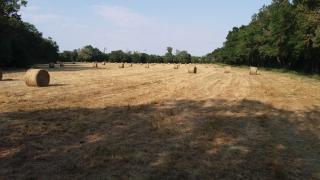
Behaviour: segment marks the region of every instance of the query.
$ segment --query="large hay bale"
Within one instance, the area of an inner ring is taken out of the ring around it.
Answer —
[[[224,69],[224,73],[231,73],[231,66],[226,66]]]
[[[196,74],[197,72],[197,67],[195,66],[193,67],[192,67],[188,69],[188,73],[192,73]]]
[[[250,67],[250,71],[249,74],[252,75],[258,75],[258,68],[256,67]]]
[[[179,65],[174,65],[174,69],[179,69]]]
[[[3,75],[1,68],[0,71],[0,81],[2,81]]]
[[[55,68],[55,64],[53,63],[49,63],[49,68]]]
[[[50,76],[48,72],[48,71],[41,69],[31,69],[27,71],[24,77],[25,84],[28,86],[39,87],[44,87],[49,85],[50,81]]]
[[[119,68],[125,68],[125,67],[124,63],[123,63],[119,65]]]

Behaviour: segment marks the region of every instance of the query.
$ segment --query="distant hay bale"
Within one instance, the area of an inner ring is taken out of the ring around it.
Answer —
[[[149,64],[148,64],[144,67],[146,68],[150,68]]]
[[[249,74],[252,75],[258,75],[258,68],[256,67],[250,67],[250,71]]]
[[[25,84],[28,86],[39,87],[44,87],[49,85],[50,81],[50,76],[48,72],[48,71],[41,69],[31,69],[27,71],[24,77]]]
[[[93,63],[93,68],[98,68],[98,63]]]
[[[106,64],[106,62],[103,62],[103,66],[107,65]]]
[[[174,69],[179,69],[179,65],[174,65]]]
[[[132,62],[129,66],[129,67],[133,67],[133,66]]]
[[[224,69],[224,73],[231,73],[231,66],[226,66]]]
[[[61,68],[61,64],[54,64],[54,68]]]
[[[49,63],[49,68],[52,69],[50,68],[55,68],[55,64],[53,63]]]
[[[193,67],[192,67],[188,69],[188,73],[192,73],[196,74],[197,72],[197,67],[195,66]]]
[[[60,67],[64,67],[64,63],[59,61],[56,63],[60,65]]]
[[[125,67],[124,63],[123,63],[119,65],[119,68],[125,68]]]

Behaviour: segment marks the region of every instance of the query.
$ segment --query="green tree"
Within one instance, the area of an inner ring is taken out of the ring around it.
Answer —
[[[164,62],[167,63],[173,63],[174,61],[173,48],[171,47],[167,47],[167,52],[164,57]]]

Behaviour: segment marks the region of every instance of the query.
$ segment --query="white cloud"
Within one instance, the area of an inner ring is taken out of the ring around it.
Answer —
[[[118,26],[130,28],[129,27],[133,28],[136,27],[147,26],[151,24],[154,24],[155,19],[152,19],[136,13],[125,7],[117,6],[101,5],[97,5],[99,6],[94,6],[96,11],[101,16],[106,20]]]
[[[102,49],[105,47],[109,50],[130,50],[145,51],[149,53],[164,54],[168,45],[180,50],[187,50],[192,53],[197,55],[201,55],[211,51],[208,47],[216,43],[212,42],[213,36],[213,32],[211,32],[204,27],[195,26],[187,24],[181,24],[178,22],[172,23],[136,12],[128,8],[119,6],[101,5],[97,6],[91,6],[93,13],[84,15],[87,18],[79,17],[72,17],[61,14],[54,14],[37,7],[25,8],[22,11],[22,17],[24,20],[35,24],[44,35],[53,37],[58,43],[62,50],[79,48],[87,44],[91,44]]]
[[[43,12],[41,8],[36,6],[30,6],[25,8],[24,7],[21,11],[23,21],[24,20],[31,23],[39,25],[51,24],[56,25],[60,25],[57,27],[66,28],[83,28],[87,27],[87,26],[77,22],[79,21],[75,18],[68,17],[60,14],[49,13],[47,12]]]

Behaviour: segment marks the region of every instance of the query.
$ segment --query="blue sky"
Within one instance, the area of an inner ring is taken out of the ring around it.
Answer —
[[[28,6],[21,11],[23,20],[35,24],[39,31],[43,32],[45,37],[51,36],[59,45],[60,51],[67,50],[72,50],[90,44],[102,50],[105,48],[109,51],[121,49],[125,51],[137,51],[158,54],[164,54],[168,45],[179,50],[186,50],[194,55],[204,55],[210,52],[216,48],[221,47],[229,30],[233,27],[248,24],[253,14],[257,12],[264,5],[270,4],[271,0],[194,0],[83,0],[29,0]]]

